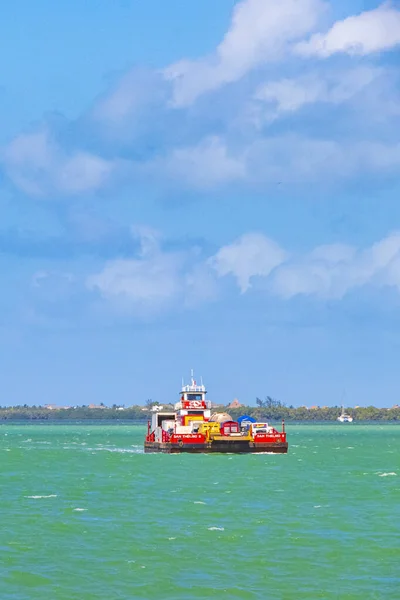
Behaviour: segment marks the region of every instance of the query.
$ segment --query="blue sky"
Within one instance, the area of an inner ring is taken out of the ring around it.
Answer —
[[[211,400],[226,403],[237,397],[248,404],[268,394],[292,405],[339,404],[345,389],[348,404],[390,406],[399,401],[398,371],[400,311],[400,6],[399,2],[298,0],[199,0],[97,1],[60,3],[18,0],[4,7],[0,27],[3,50],[0,59],[0,340],[0,404],[144,403],[148,397],[163,403],[178,393],[181,377],[193,369],[205,379]]]

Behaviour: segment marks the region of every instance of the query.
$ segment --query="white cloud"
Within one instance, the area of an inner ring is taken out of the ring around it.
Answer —
[[[22,134],[13,139],[3,152],[2,159],[6,172],[16,186],[28,194],[37,195],[46,195],[51,193],[74,194],[96,190],[104,185],[113,169],[113,165],[106,160],[86,152],[78,151],[67,155],[53,139],[47,130],[43,129],[32,133]]]
[[[157,161],[155,166],[163,168],[167,175],[193,187],[207,188],[237,180],[245,179],[246,173],[243,156],[234,156],[228,149],[224,141],[217,136],[213,136],[202,140],[198,145],[174,149],[165,160]]]
[[[289,43],[299,39],[313,30],[325,5],[321,0],[244,0],[235,6],[230,27],[228,31],[212,56],[194,61],[184,60],[170,66],[165,72],[166,77],[174,82],[174,105],[182,107],[192,104],[200,95],[217,89],[223,85],[237,81],[250,71],[268,61],[274,60],[282,55]]]
[[[17,186],[27,193],[40,195],[43,190],[43,179],[47,177],[49,170],[53,169],[58,156],[59,150],[51,140],[47,131],[43,130],[28,134],[22,134],[13,139],[3,152],[2,160],[9,176]]]
[[[17,187],[31,195],[74,195],[99,190],[115,179],[144,184],[208,190],[235,183],[255,184],[261,189],[268,183],[326,182],[327,176],[341,180],[366,173],[393,172],[400,167],[400,145],[394,142],[397,128],[390,121],[398,117],[398,79],[393,75],[396,71],[364,64],[345,70],[319,63],[317,67],[293,57],[292,48],[300,49],[299,41],[312,33],[325,4],[322,0],[245,0],[236,3],[229,29],[212,56],[173,65],[165,72],[170,82],[158,71],[132,69],[112,86],[110,91],[98,100],[90,110],[68,128],[69,141],[76,144],[73,150],[61,146],[50,127],[18,136],[3,150],[2,159],[5,172]],[[276,124],[273,135],[265,129],[274,120],[315,103],[338,105],[345,102],[349,104],[336,121],[322,120],[322,110],[318,117],[318,132],[307,137],[304,128],[315,127],[313,123],[291,119],[289,133],[285,133],[288,122]],[[327,35],[346,24],[345,33],[356,23],[361,28],[392,15],[394,24],[399,13],[389,6],[338,22]],[[225,84],[239,81],[246,73],[273,60],[274,68],[262,69],[224,94],[217,94],[194,106],[189,106],[202,94],[217,90]],[[88,143],[98,147],[108,158],[80,149]],[[172,88],[175,95],[175,105],[187,110],[173,111],[167,104]],[[285,72],[299,65],[304,70],[294,77],[282,77]],[[306,44],[309,50],[317,37],[313,36]]]
[[[274,242],[262,234],[246,234],[231,244],[221,248],[215,256],[210,259],[210,263],[220,277],[230,274],[235,276],[239,287],[242,293],[248,291],[252,277],[261,277],[266,280],[269,292],[284,299],[288,299],[298,295],[315,296],[324,299],[341,299],[350,291],[366,285],[371,285],[376,287],[395,286],[400,294],[400,232],[395,232],[368,248],[361,249],[341,244],[336,244],[321,246],[302,256],[292,257]]]
[[[319,73],[315,72],[295,78],[287,78],[274,81],[270,81],[259,86],[255,93],[254,98],[258,104],[261,121],[273,119],[286,112],[295,112],[305,105],[320,102],[338,104],[348,101],[376,80],[382,73],[381,69],[364,66],[338,72],[328,73]]]
[[[140,176],[155,180],[160,179],[165,184],[165,179],[180,187],[201,190],[215,189],[226,185],[242,183],[253,184],[258,186],[281,183],[290,185],[296,183],[338,181],[344,180],[363,173],[395,173],[400,166],[400,144],[369,142],[336,141],[328,139],[302,137],[294,135],[280,135],[273,137],[251,137],[238,143],[234,138],[226,141],[216,136],[204,139],[198,145],[174,148],[168,155],[143,163],[130,163],[129,169],[133,176]]]
[[[133,68],[121,77],[101,96],[97,98],[91,109],[85,116],[93,130],[102,139],[108,141],[118,141],[125,143],[139,138],[147,132],[162,131],[165,119],[168,98],[170,93],[170,87],[161,73],[148,69]]]
[[[146,228],[137,228],[133,231],[142,239],[142,249],[137,259],[119,259],[107,262],[100,271],[85,278],[86,289],[97,293],[112,310],[126,316],[150,317],[168,310],[194,309],[206,303],[216,300],[222,291],[221,280],[228,276],[234,278],[241,293],[249,293],[252,286],[263,289],[265,293],[285,301],[298,296],[314,297],[321,301],[332,299],[339,301],[352,291],[368,286],[376,288],[393,287],[400,293],[400,232],[394,232],[366,249],[343,244],[334,244],[318,246],[306,253],[297,255],[291,254],[271,239],[260,233],[246,233],[229,244],[220,248],[216,254],[205,260],[195,247],[185,252],[166,252],[161,249],[158,233]],[[32,279],[32,285],[37,299],[55,302],[70,299],[81,287],[81,278],[71,274],[38,271]]]
[[[121,259],[108,262],[100,273],[90,276],[86,282],[89,289],[97,289],[105,299],[110,301],[128,311],[145,310],[152,310],[160,308],[167,304],[177,296],[181,285],[179,275],[181,265],[179,258],[173,255],[160,254],[144,259]]]
[[[111,121],[118,122],[123,121],[133,113],[139,112],[145,102],[146,104],[149,100],[148,85],[144,85],[143,77],[138,77],[138,70],[131,70],[122,77],[115,86],[96,102],[91,112],[92,119],[102,121]]]
[[[314,34],[309,41],[301,41],[294,47],[295,52],[306,57],[315,55],[324,58],[328,57],[336,53],[345,53],[355,55],[366,55],[389,50],[400,44],[400,12],[394,9],[390,4],[386,3],[373,10],[364,12],[358,15],[351,16],[341,21],[336,22],[326,34]]]
[[[132,229],[133,236],[140,238],[142,248],[137,259],[121,259],[108,261],[100,272],[89,276],[85,282],[88,289],[99,292],[103,299],[122,312],[129,314],[147,315],[156,313],[167,308],[180,307],[191,308],[215,298],[217,292],[214,279],[211,272],[193,249],[183,252],[165,252],[161,250],[159,234],[154,230],[144,227],[137,227]]]
[[[299,261],[283,266],[275,275],[272,286],[275,293],[285,298],[289,298],[296,295],[314,295],[327,298],[341,298],[351,290],[368,284],[380,287],[387,285],[396,286],[400,292],[400,233],[394,233],[364,251],[349,247],[329,246],[318,248]]]
[[[140,239],[141,249],[138,259],[120,259],[109,261],[99,273],[89,276],[86,283],[88,288],[100,292],[101,296],[125,311],[150,311],[157,310],[172,301],[178,295],[181,285],[182,256],[176,253],[163,253],[159,247],[159,237],[157,232],[149,228],[143,227],[136,227],[132,229],[132,234]]]
[[[246,154],[246,166],[249,180],[260,184],[281,182],[290,184],[297,183],[325,181],[329,179],[336,181],[341,180],[365,173],[369,174],[379,172],[396,173],[400,165],[400,143],[388,144],[376,142],[340,142],[315,138],[304,138],[293,135],[262,139],[254,142],[248,148]]]
[[[55,175],[55,188],[65,193],[73,194],[88,191],[92,191],[102,187],[110,175],[113,168],[111,164],[101,158],[85,152],[79,151],[59,163],[58,171]]]
[[[284,262],[287,256],[285,252],[274,242],[263,235],[258,233],[250,233],[242,236],[237,240],[231,244],[223,247],[210,260],[210,264],[219,276],[233,275],[237,280],[240,289],[242,293],[247,291],[251,285],[251,279],[257,276],[262,277],[267,277],[276,267]]]

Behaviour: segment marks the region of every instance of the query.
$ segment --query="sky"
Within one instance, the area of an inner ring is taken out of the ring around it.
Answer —
[[[66,2],[15,0],[2,8],[0,79],[0,404],[143,404],[147,401],[172,402],[192,369],[203,378],[212,401],[225,404],[236,398],[248,405],[268,395],[290,405],[362,405],[391,406],[399,401],[400,301],[400,3],[365,0],[168,0],[94,0]]]

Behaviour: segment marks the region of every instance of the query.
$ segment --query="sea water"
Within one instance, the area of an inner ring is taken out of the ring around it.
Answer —
[[[0,425],[0,599],[11,600],[99,600],[136,599],[179,600],[224,598],[253,599],[379,599],[400,597],[400,426],[372,424],[287,425],[289,449],[288,455],[164,455],[142,453],[145,427],[128,425]]]

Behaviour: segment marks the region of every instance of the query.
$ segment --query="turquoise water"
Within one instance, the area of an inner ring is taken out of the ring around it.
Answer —
[[[0,472],[1,516],[0,539],[0,600],[63,599],[112,600],[123,599],[164,600],[222,598],[259,599],[376,599],[400,597],[400,426],[360,425],[288,426],[289,455],[146,455],[141,452],[145,427],[107,425],[6,425],[0,426]]]

